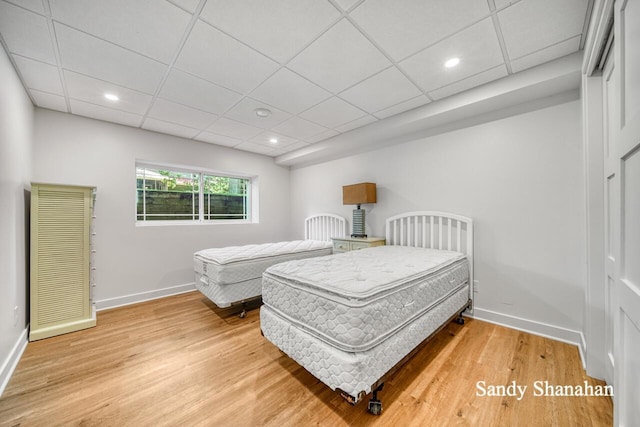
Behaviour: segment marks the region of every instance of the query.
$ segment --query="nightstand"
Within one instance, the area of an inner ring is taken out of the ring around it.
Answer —
[[[336,253],[346,252],[356,250],[372,247],[385,245],[385,238],[383,237],[351,238],[353,237],[332,237],[333,245],[333,252]]]

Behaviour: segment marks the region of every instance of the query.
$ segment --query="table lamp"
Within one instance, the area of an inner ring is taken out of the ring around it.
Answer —
[[[357,209],[353,209],[352,232],[351,237],[366,238],[365,229],[365,210],[361,208],[361,204],[372,203],[376,203],[376,183],[361,183],[351,185],[343,186],[343,205],[357,205]]]

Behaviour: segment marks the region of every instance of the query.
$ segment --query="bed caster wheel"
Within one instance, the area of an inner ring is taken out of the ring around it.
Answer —
[[[374,415],[380,415],[382,411],[382,405],[380,401],[378,400],[373,400],[373,399],[369,401],[368,406],[368,412]]]
[[[462,316],[455,318],[455,323],[459,324],[460,325],[464,325],[465,321],[463,317]]]
[[[244,301],[242,304],[242,311],[239,316],[242,320],[243,319],[246,317],[246,304]]]

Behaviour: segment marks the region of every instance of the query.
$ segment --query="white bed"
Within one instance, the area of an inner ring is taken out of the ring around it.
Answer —
[[[219,307],[223,308],[236,304],[241,304],[261,296],[262,290],[262,274],[269,266],[286,261],[332,254],[331,237],[342,237],[346,235],[346,219],[332,214],[316,214],[305,219],[305,240],[205,249],[194,253],[195,287]],[[244,317],[244,309],[241,316]]]
[[[263,277],[263,305],[261,309],[261,328],[264,336],[320,380],[354,405],[370,392],[375,393],[368,406],[372,413],[379,413],[382,408],[377,396],[387,374],[399,367],[419,346],[465,309],[472,310],[473,282],[473,227],[470,218],[438,212],[412,212],[387,219],[386,246],[305,260],[282,263],[267,269]]]

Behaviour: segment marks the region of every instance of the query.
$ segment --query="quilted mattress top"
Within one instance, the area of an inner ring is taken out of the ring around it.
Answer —
[[[267,269],[265,274],[297,284],[316,292],[331,294],[353,300],[362,300],[372,298],[411,283],[427,274],[452,264],[466,256],[462,253],[450,251],[400,246],[381,246],[327,256],[293,261],[277,264]]]
[[[313,251],[332,247],[332,243],[327,241],[309,240],[297,240],[272,243],[246,245],[207,249],[196,252],[194,256],[210,263],[223,264],[227,264],[271,257],[275,256],[301,252],[306,251]]]

